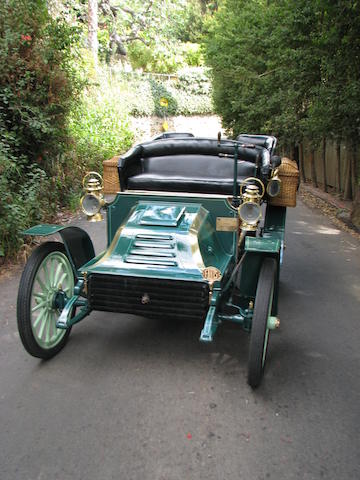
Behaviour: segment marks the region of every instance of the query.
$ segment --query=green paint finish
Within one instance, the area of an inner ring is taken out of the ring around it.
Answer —
[[[74,286],[74,280],[72,267],[67,257],[62,252],[53,252],[46,257],[40,265],[34,279],[30,302],[31,316],[31,327],[33,335],[36,341],[42,348],[47,349],[52,348],[58,344],[64,336],[65,332],[57,328],[56,322],[60,314],[60,312],[56,305],[56,297],[60,294],[67,298],[73,296]]]
[[[150,203],[146,205],[146,206],[140,222],[141,225],[160,226],[165,226],[174,227],[178,226],[180,220],[184,213],[185,208],[181,206],[167,204],[159,205],[155,203]]]
[[[220,323],[217,317],[216,312],[216,307],[212,306],[209,309],[204,325],[204,326],[201,332],[200,339],[199,339],[201,342],[208,343],[212,342],[216,331],[219,324]]]
[[[243,262],[243,265],[241,271],[239,291],[240,291],[240,295],[244,297],[248,300],[253,300],[255,297],[258,278],[261,265],[263,259],[266,254],[263,252],[247,252]]]
[[[68,227],[60,225],[40,224],[26,230],[22,232],[24,235],[41,236],[46,236],[54,234]]]
[[[258,237],[260,238],[252,237],[247,237],[245,240],[245,251],[249,252],[268,253],[278,253],[280,249],[281,245],[280,240],[271,238],[266,238]]]
[[[67,329],[87,316],[91,311],[87,300],[85,298],[84,300],[80,299],[77,293],[68,300],[57,321],[56,326],[59,329]],[[76,315],[72,316],[74,308],[81,307],[79,312]]]
[[[203,281],[202,271],[205,266],[213,266],[217,268],[224,274],[232,258],[231,253],[226,252],[214,228],[214,222],[210,213],[205,209],[201,203],[193,203],[185,202],[183,198],[181,205],[159,198],[158,202],[152,202],[140,200],[133,205],[127,217],[114,235],[111,244],[105,252],[83,266],[82,271],[89,273],[140,276],[152,278],[162,278],[197,281]],[[158,219],[165,213],[165,224]],[[234,232],[226,232],[232,238]]]
[[[203,208],[209,212],[209,220],[215,231],[216,225],[216,217],[227,217],[232,218],[237,217],[237,213],[230,205],[225,197],[205,197],[182,194],[177,195],[169,194],[143,194],[125,192],[117,194],[112,203],[108,205],[107,229],[109,246],[118,229],[127,219],[131,210],[140,202],[146,205],[152,202],[156,202],[178,204],[182,206],[189,203],[201,204]],[[235,232],[215,232],[218,240],[225,252],[232,255],[234,254]]]
[[[263,234],[263,238],[276,238],[283,242],[284,239],[285,232],[286,212],[286,207],[280,207],[269,205],[267,205],[266,212]]]
[[[213,292],[210,304],[210,308],[209,308],[199,340],[202,342],[207,343],[212,342],[217,329],[221,322],[217,315],[217,308],[220,300],[221,294],[220,290],[216,289]]]

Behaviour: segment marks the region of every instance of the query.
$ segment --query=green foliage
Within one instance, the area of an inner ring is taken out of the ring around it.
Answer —
[[[123,96],[123,101],[127,105],[129,113],[134,116],[148,116],[155,115],[160,116],[185,115],[208,114],[213,112],[213,108],[211,100],[211,86],[209,77],[204,69],[187,69],[179,72],[178,77],[170,80],[158,80],[151,76],[149,77],[142,76],[129,82],[129,89],[128,94]],[[160,99],[165,97],[168,101],[168,108],[160,107]]]
[[[140,69],[145,72],[150,72],[167,74],[171,74],[177,72],[187,66],[194,67],[203,65],[203,58],[200,45],[188,42],[183,44],[179,43],[169,42],[166,45],[154,43],[147,46],[138,41],[133,43],[129,46],[128,53],[129,59],[133,69]]]
[[[100,85],[89,90],[83,100],[73,112],[70,119],[70,130],[74,144],[74,153],[76,156],[76,163],[84,169],[102,171],[102,161],[127,150],[131,145],[133,140],[133,136],[130,130],[127,116],[125,112],[120,98],[114,90],[112,91],[113,95],[109,96],[109,88],[104,89],[106,83],[102,82]]]
[[[207,63],[212,67],[215,110],[223,117],[224,125],[235,135],[241,131],[272,132],[285,143],[294,144],[305,137],[314,144],[318,144],[323,136],[347,139],[353,137],[359,138],[360,113],[360,42],[358,33],[360,28],[360,15],[357,2],[351,0],[343,1],[317,0],[312,2],[283,0],[276,2],[266,2],[262,0],[224,0],[209,25],[209,35],[205,43]]]
[[[11,155],[6,147],[6,142],[0,143],[0,193],[1,197],[0,208],[0,249],[7,255],[14,255],[22,243],[21,231],[29,226],[33,222],[39,221],[43,217],[44,212],[53,213],[54,211],[48,196],[43,194],[52,190],[51,182],[45,172],[35,164],[26,167],[27,160],[25,156],[17,158]]]
[[[182,54],[184,58],[184,63],[191,67],[199,67],[203,65],[204,61],[202,52],[201,45],[197,43],[185,42],[187,43],[182,44],[181,47]]]
[[[183,42],[190,42],[197,43],[201,41],[204,30],[204,8],[199,0],[188,0],[181,10],[180,8],[174,18],[173,16],[172,29],[173,33],[176,38]]]
[[[128,53],[131,64],[134,69],[141,69],[145,72],[152,72],[168,74],[174,73],[181,67],[185,65],[185,60],[181,53],[177,53],[177,46],[171,43],[167,45],[153,43],[150,47],[145,45],[141,42],[135,42],[129,46]]]
[[[58,184],[54,176],[56,169],[54,159],[66,150],[67,136],[67,116],[77,98],[82,86],[74,65],[74,53],[72,47],[77,37],[76,30],[60,20],[56,22],[49,17],[45,0],[8,0],[0,4],[0,93],[0,248],[7,254],[13,254],[21,244],[20,231],[46,215],[53,213],[56,207],[56,191],[60,193],[59,198],[64,197],[64,186]]]

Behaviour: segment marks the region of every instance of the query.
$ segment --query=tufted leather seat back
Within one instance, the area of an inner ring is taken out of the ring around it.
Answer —
[[[119,159],[119,172],[121,189],[126,189],[178,191],[193,193],[212,193],[231,194],[233,183],[233,163],[234,147],[232,142],[224,140],[219,146],[215,139],[184,138],[166,138],[166,139],[147,142],[139,145]],[[256,174],[256,166],[261,163],[264,148],[257,146],[247,147],[239,146],[238,177],[239,181]]]

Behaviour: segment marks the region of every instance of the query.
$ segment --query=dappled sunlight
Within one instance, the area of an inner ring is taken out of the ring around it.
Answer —
[[[311,291],[298,290],[294,290],[294,294],[299,295],[305,296],[309,297],[314,296],[313,292]]]
[[[295,235],[304,235],[311,236],[315,234],[328,235],[338,235],[342,232],[338,229],[321,225],[314,226],[304,221],[297,221],[294,223],[296,223],[300,226],[305,226],[305,230],[299,230],[297,229],[292,231],[291,233]]]
[[[315,229],[316,234],[317,233],[318,233],[326,235],[338,235],[342,232],[340,230],[333,228],[321,226],[320,226]]]
[[[356,299],[360,302],[360,282],[359,282],[356,284],[351,285],[351,289],[353,294],[354,294]]]
[[[353,252],[358,250],[359,248],[359,244],[358,246],[346,240],[341,240],[341,242],[343,245],[344,251],[349,252]]]

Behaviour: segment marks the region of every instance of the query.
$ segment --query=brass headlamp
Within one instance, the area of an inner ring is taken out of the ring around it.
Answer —
[[[103,190],[103,180],[100,174],[96,172],[89,172],[84,176],[83,181],[83,186],[85,193],[81,199],[80,204],[83,211],[87,216],[88,221],[95,222],[103,220],[103,216],[100,211],[105,204],[105,200],[102,192]]]
[[[265,192],[264,184],[258,178],[250,177],[245,179],[240,186],[240,194],[242,199],[242,203],[239,208],[239,216],[242,222],[241,227],[244,230],[252,231],[256,229],[261,216],[261,211],[260,202]]]
[[[281,180],[279,176],[279,170],[277,167],[273,172],[271,177],[269,181],[268,182],[266,189],[267,193],[270,197],[274,197],[279,195],[281,190]]]

